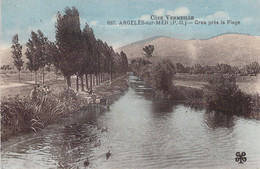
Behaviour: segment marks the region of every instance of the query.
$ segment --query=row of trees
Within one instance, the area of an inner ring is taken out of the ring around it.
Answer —
[[[0,67],[1,70],[11,70],[13,68],[9,65],[4,65]]]
[[[177,63],[175,64],[176,68],[176,72],[179,73],[199,74],[212,74],[216,73],[231,74],[239,74],[245,76],[252,75],[256,76],[259,72],[260,74],[260,67],[258,62],[253,62],[248,65],[244,66],[241,68],[235,67],[237,66],[232,66],[228,64],[218,64],[214,66],[207,66],[209,65],[204,66],[197,64],[191,67],[187,66],[186,67],[180,63]],[[152,58],[154,50],[154,46],[149,44],[143,48],[144,54],[145,57],[149,59]],[[137,60],[132,60],[135,61]]]
[[[179,63],[174,65],[170,60],[163,59],[159,61],[154,61],[152,62],[146,59],[139,58],[131,60],[131,69],[139,76],[143,79],[154,88],[155,93],[158,98],[164,100],[168,100],[172,99],[185,101],[187,103],[196,103],[196,105],[200,104],[206,106],[209,110],[213,110],[225,113],[238,114],[249,113],[253,108],[256,109],[255,105],[259,105],[259,96],[251,96],[241,91],[238,86],[236,82],[236,75],[222,72],[221,71],[210,76],[208,83],[205,87],[201,89],[197,89],[186,87],[175,86],[173,82],[174,76],[177,72],[180,67]],[[258,100],[256,104],[254,100]]]
[[[256,74],[260,73],[260,67],[258,62],[252,62],[252,63],[241,68],[236,67],[228,64],[218,64],[214,66],[202,66],[199,64],[197,64],[191,67],[187,66],[185,66],[180,63],[173,64],[173,67],[172,67],[176,73],[180,73],[199,74],[214,74],[218,73],[227,74],[234,74],[246,76],[251,75],[258,75]],[[142,59],[143,58],[140,58],[136,59],[132,59],[131,61],[131,65],[139,65],[135,67],[139,68],[142,67],[148,64],[152,64],[153,63],[148,60]]]
[[[128,63],[126,55],[124,52],[119,53],[115,52],[113,48],[106,43],[99,39],[96,39],[92,28],[86,23],[82,31],[80,27],[79,11],[74,7],[70,8],[66,7],[63,15],[58,11],[56,26],[56,41],[54,42],[49,41],[39,29],[37,32],[31,32],[31,36],[26,44],[27,48],[25,54],[28,60],[26,64],[27,69],[35,73],[35,83],[37,83],[36,74],[38,70],[42,70],[43,82],[44,84],[44,71],[46,67],[50,67],[52,64],[56,68],[56,72],[60,72],[65,78],[67,82],[67,86],[71,87],[71,76],[76,75],[77,79],[76,82],[77,86],[77,90],[79,90],[79,80],[80,78],[81,89],[84,90],[84,75],[86,82],[86,88],[92,87],[94,76],[96,80],[97,85],[105,80],[105,75],[110,75],[110,79],[125,73],[128,71]],[[22,46],[19,44],[18,35],[13,36],[13,56],[15,65],[19,72],[23,66],[22,55]]]
[[[141,58],[137,58],[139,59],[134,59],[131,61],[131,65],[130,65],[133,72],[134,72],[143,79],[155,89],[155,93],[157,98],[161,100],[167,100],[171,99],[176,96],[176,89],[173,83],[173,79],[175,72],[176,74],[176,69],[174,65],[171,61],[167,59],[163,59],[159,61],[155,62],[152,62],[148,60]]]
[[[197,64],[191,67],[187,66],[186,67],[184,66],[180,63],[176,63],[176,71],[179,73],[199,74],[212,74],[216,73],[231,74],[237,74],[245,76],[251,75],[255,75],[259,73],[260,73],[260,67],[258,62],[252,62],[251,64],[244,66],[241,68],[227,64],[218,64],[214,66],[207,66],[209,65],[204,66]]]

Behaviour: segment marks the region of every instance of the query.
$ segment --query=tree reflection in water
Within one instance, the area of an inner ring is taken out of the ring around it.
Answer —
[[[211,128],[214,129],[221,127],[228,128],[233,128],[234,126],[234,116],[232,115],[227,115],[222,113],[216,112],[205,112],[204,117],[206,125]]]

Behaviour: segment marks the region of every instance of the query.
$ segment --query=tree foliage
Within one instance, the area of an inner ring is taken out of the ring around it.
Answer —
[[[12,50],[12,56],[14,65],[17,69],[19,73],[19,82],[20,80],[20,72],[22,68],[24,61],[22,59],[22,46],[19,42],[18,34],[14,35],[12,39],[12,43],[13,45],[11,46]]]
[[[251,110],[250,109],[250,97],[242,92],[239,88],[238,90],[238,86],[236,83],[236,78],[234,75],[224,74],[220,73],[213,76],[209,81],[209,85],[207,86],[208,92],[207,97],[207,101],[209,109],[211,109],[222,112],[227,113],[246,113]]]
[[[31,35],[31,37],[26,44],[27,49],[26,50],[25,54],[28,60],[28,62],[26,64],[27,68],[32,72],[33,70],[35,73],[35,83],[37,83],[37,80],[36,73],[40,67],[41,62],[39,53],[39,49],[38,35],[34,32],[32,30]]]
[[[37,83],[36,73],[41,67],[44,82],[44,69],[49,71],[52,64],[56,69],[56,73],[61,73],[66,78],[68,87],[71,87],[71,76],[76,75],[77,79],[76,83],[77,85],[77,91],[79,85],[78,80],[80,79],[82,91],[84,88],[84,83],[83,79],[85,74],[87,88],[95,84],[97,85],[108,79],[109,74],[111,80],[116,77],[125,73],[128,71],[128,63],[126,55],[124,52],[118,53],[114,51],[113,47],[104,42],[100,39],[96,39],[92,28],[86,23],[82,31],[80,27],[79,11],[74,7],[66,7],[63,15],[58,11],[56,26],[56,41],[54,42],[49,41],[39,29],[37,33],[32,31],[31,35],[26,44],[26,56],[28,60],[26,64],[28,69],[32,72],[35,72],[35,82]]]
[[[143,50],[145,53],[145,55],[148,59],[152,57],[152,53],[154,52],[154,45],[150,45],[150,44],[146,46],[143,48]]]
[[[56,31],[56,44],[58,48],[60,55],[55,56],[55,57],[59,57],[54,60],[59,62],[54,65],[58,65],[58,67],[67,80],[67,84],[70,88],[71,84],[70,77],[77,72],[77,66],[79,63],[80,54],[81,48],[81,34],[79,14],[78,10],[74,7],[70,8],[66,7],[64,13],[66,14],[62,15],[59,12],[57,16]]]

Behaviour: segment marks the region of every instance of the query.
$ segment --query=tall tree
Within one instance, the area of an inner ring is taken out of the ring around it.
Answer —
[[[150,45],[150,44],[146,46],[143,48],[144,53],[145,51],[145,55],[149,60],[152,56],[153,51],[154,53],[154,45]]]
[[[85,51],[83,52],[84,54],[84,56],[82,64],[82,72],[84,72],[86,79],[86,85],[87,89],[89,87],[92,88],[93,82],[92,78],[92,74],[94,74],[95,70],[95,64],[94,66],[95,61],[96,43],[96,41],[92,28],[91,29],[87,23],[86,23],[82,34],[84,47]],[[90,75],[90,77],[88,80],[88,75]],[[91,85],[89,86],[88,86],[88,82]]]
[[[70,8],[66,7],[64,13],[66,14],[62,15],[59,12],[57,16],[56,29],[56,43],[59,50],[60,55],[55,56],[59,58],[54,59],[59,62],[58,65],[59,70],[60,70],[66,79],[67,83],[67,86],[70,87],[71,85],[71,76],[76,73],[78,68],[77,65],[80,57],[79,56],[79,52],[81,41],[81,36],[80,23],[79,14],[78,10],[74,7]]]
[[[47,46],[46,50],[47,50],[46,54],[47,54],[45,62],[46,62],[47,68],[47,72],[48,70],[50,74],[50,68],[52,64],[57,64],[55,67],[56,69],[56,74],[57,72],[57,68],[59,67],[58,63],[57,65],[58,61],[54,62],[54,60],[56,57],[57,59],[60,54],[58,49],[55,43],[49,41],[47,44]]]
[[[111,81],[113,77],[114,67],[114,59],[115,53],[112,47],[108,46],[108,45],[105,41],[104,45],[105,59],[105,63],[106,67],[105,68],[107,73],[110,74],[110,79]]]
[[[31,35],[31,40],[30,38],[26,44],[27,47],[26,52],[25,54],[28,60],[27,64],[26,62],[27,67],[30,71],[34,71],[35,73],[35,84],[37,84],[37,72],[40,67],[40,62],[41,64],[40,60],[39,55],[37,51],[37,45],[36,45],[38,42],[38,35],[34,32],[32,30]]]
[[[13,45],[11,46],[12,50],[12,57],[14,60],[13,62],[18,71],[19,83],[20,81],[20,72],[22,68],[24,61],[22,59],[22,46],[19,42],[18,34],[16,34],[12,39],[12,43]]]
[[[121,69],[122,73],[124,73],[125,74],[128,70],[128,60],[126,55],[122,50],[120,53],[121,59],[122,64],[121,62],[122,67],[122,71]]]
[[[47,56],[48,58],[47,50],[48,42],[48,38],[44,36],[44,35],[40,30],[36,31],[38,32],[36,44],[35,44],[38,57],[39,57],[40,65],[40,67],[42,71],[42,82],[44,85],[45,77],[44,69],[47,63]]]
[[[105,59],[104,48],[104,44],[102,40],[98,39],[97,44],[97,46],[99,54],[99,83],[102,83],[103,81],[103,75],[105,71]]]

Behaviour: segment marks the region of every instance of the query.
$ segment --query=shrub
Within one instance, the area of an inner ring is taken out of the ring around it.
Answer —
[[[77,110],[81,106],[83,99],[78,96],[74,91],[70,89],[66,89],[57,95],[52,94],[54,93],[47,94],[42,92],[38,93],[37,99],[34,101],[28,97],[22,98],[17,97],[9,99],[1,100],[1,124],[2,140],[4,140],[10,136],[20,132],[24,132],[32,130],[36,131],[41,130],[46,126],[56,120],[63,116],[71,113]]]
[[[34,115],[33,107],[31,105],[30,101],[27,99],[22,99],[17,96],[13,98],[5,100],[2,100],[1,105],[1,130],[2,138],[4,138],[10,135],[23,131],[27,131],[31,129],[31,122],[30,122]]]
[[[162,100],[166,100],[175,99],[178,94],[176,88],[173,83],[173,77],[175,73],[176,73],[175,68],[171,61],[167,60],[161,60],[160,62],[156,63],[153,67],[150,79],[152,79],[150,81],[153,86],[156,90],[156,92],[155,92],[157,97]]]
[[[225,113],[236,113],[238,114],[245,113],[251,110],[250,101],[250,96],[244,93],[239,89],[238,90],[238,86],[236,83],[236,77],[233,75],[215,74],[217,75],[212,76],[209,81],[209,85],[207,87],[207,93],[206,97],[208,108],[214,110],[219,111]]]

